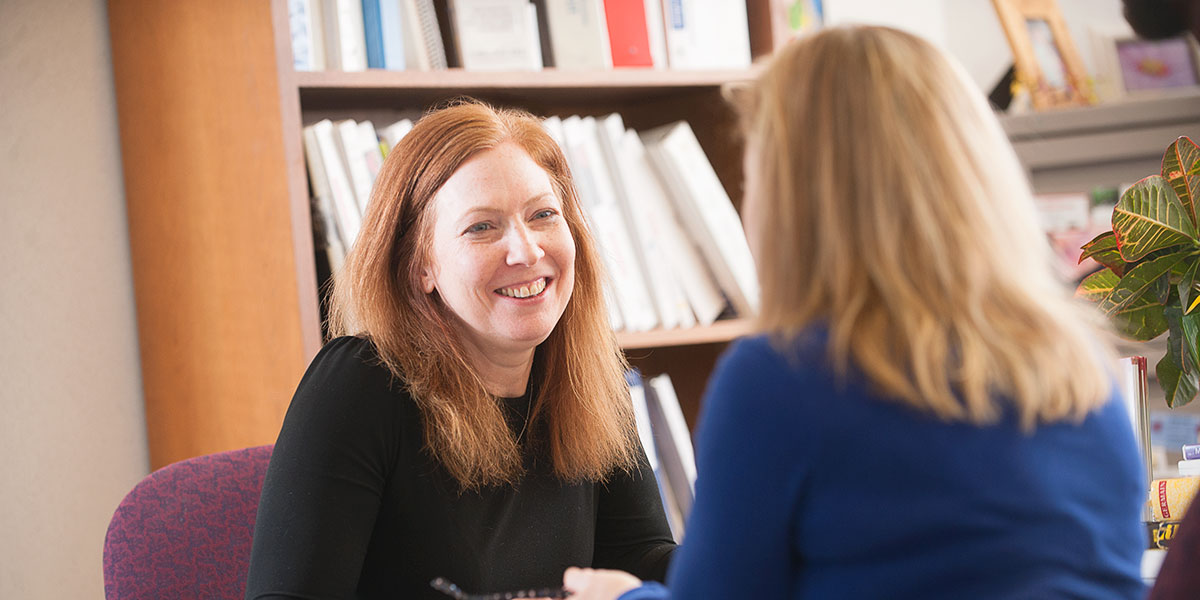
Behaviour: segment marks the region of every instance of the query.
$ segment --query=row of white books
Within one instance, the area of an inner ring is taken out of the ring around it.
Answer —
[[[687,518],[694,502],[696,476],[697,472],[691,435],[669,375],[663,374],[644,381],[639,371],[631,370],[626,375],[633,404],[638,434],[650,465],[655,475],[671,532],[676,542],[682,542]]]
[[[600,69],[623,67],[690,69],[746,68],[751,62],[745,0],[289,0],[289,16],[295,69],[299,71],[384,69],[391,70],[434,70],[457,66],[467,70],[522,71],[552,67],[562,69]]]
[[[680,121],[639,133],[625,127],[619,113],[601,117],[549,117],[542,124],[565,151],[591,231],[601,249],[610,279],[605,289],[611,324],[616,330],[634,332],[710,325],[722,314],[750,317],[758,312],[759,290],[754,263],[737,213],[688,123]],[[324,120],[303,128],[304,142],[312,191],[314,220],[319,245],[324,246],[332,274],[338,273],[346,252],[357,236],[375,178],[385,155],[413,125],[407,118],[377,131],[370,121],[357,122],[348,119],[335,122]]]

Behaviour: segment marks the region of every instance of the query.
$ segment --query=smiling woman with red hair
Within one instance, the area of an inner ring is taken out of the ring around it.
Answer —
[[[653,476],[636,436],[622,357],[603,304],[601,259],[587,227],[563,153],[530,114],[467,101],[426,115],[388,156],[373,190],[362,231],[334,284],[330,326],[335,338],[322,349],[301,381],[284,422],[265,481],[254,538],[247,598],[438,598],[429,581],[440,576],[475,593],[554,587],[566,565],[584,564],[629,570],[661,580],[674,547]]]

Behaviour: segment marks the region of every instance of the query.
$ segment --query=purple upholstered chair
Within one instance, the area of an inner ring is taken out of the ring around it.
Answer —
[[[148,475],[123,499],[110,522],[105,541],[103,562],[106,599],[111,600],[130,600],[175,598],[240,599],[244,596],[252,537],[263,479],[273,446],[261,446],[197,457],[172,464]]]

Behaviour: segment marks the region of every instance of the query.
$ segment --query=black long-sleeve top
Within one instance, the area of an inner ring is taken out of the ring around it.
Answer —
[[[371,342],[347,336],[333,340],[320,351],[301,381],[286,416],[265,478],[255,530],[246,595],[248,599],[285,598],[427,598],[446,599],[428,585],[434,577],[444,577],[472,594],[560,586],[562,572],[569,565],[624,569],[644,579],[662,580],[674,547],[653,475],[643,454],[634,473],[616,473],[605,483],[560,481],[535,451],[525,452],[526,474],[518,484],[465,492],[424,447],[422,418],[416,404],[380,363]],[[529,396],[504,400],[515,433],[523,429],[529,407]]]

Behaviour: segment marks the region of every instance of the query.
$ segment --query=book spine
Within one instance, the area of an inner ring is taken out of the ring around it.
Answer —
[[[1158,479],[1153,481],[1150,486],[1148,502],[1151,508],[1151,517],[1153,521],[1168,521],[1181,519],[1194,499],[1200,488],[1200,478],[1185,477],[1181,478]]]
[[[604,8],[611,50],[612,62],[613,67],[651,67],[653,63],[647,26],[645,5],[642,0],[605,0]]]
[[[313,12],[315,7],[319,11],[319,6],[314,7],[312,0],[289,0],[288,4],[289,18],[289,25],[292,43],[294,69],[298,71],[315,71],[324,69],[324,51],[319,29],[320,21]]]
[[[333,0],[337,3],[339,38],[341,46],[341,66],[344,71],[361,71],[367,68],[366,46],[364,34],[362,7],[360,0]]]
[[[557,68],[582,69],[604,69],[612,66],[607,30],[602,3],[598,0],[578,0],[573,2],[547,1],[546,7],[554,58]]]
[[[436,11],[432,0],[415,0],[417,23],[421,36],[421,40],[424,50],[424,55],[428,57],[429,69],[436,70],[443,70],[448,68],[445,45],[443,41]]]
[[[374,69],[386,69],[382,24],[380,0],[361,0],[361,6],[364,31],[364,38],[367,67]]]
[[[383,61],[383,68],[391,70],[402,70],[406,68],[405,45],[401,4],[404,0],[380,0],[380,19],[382,39]]]

